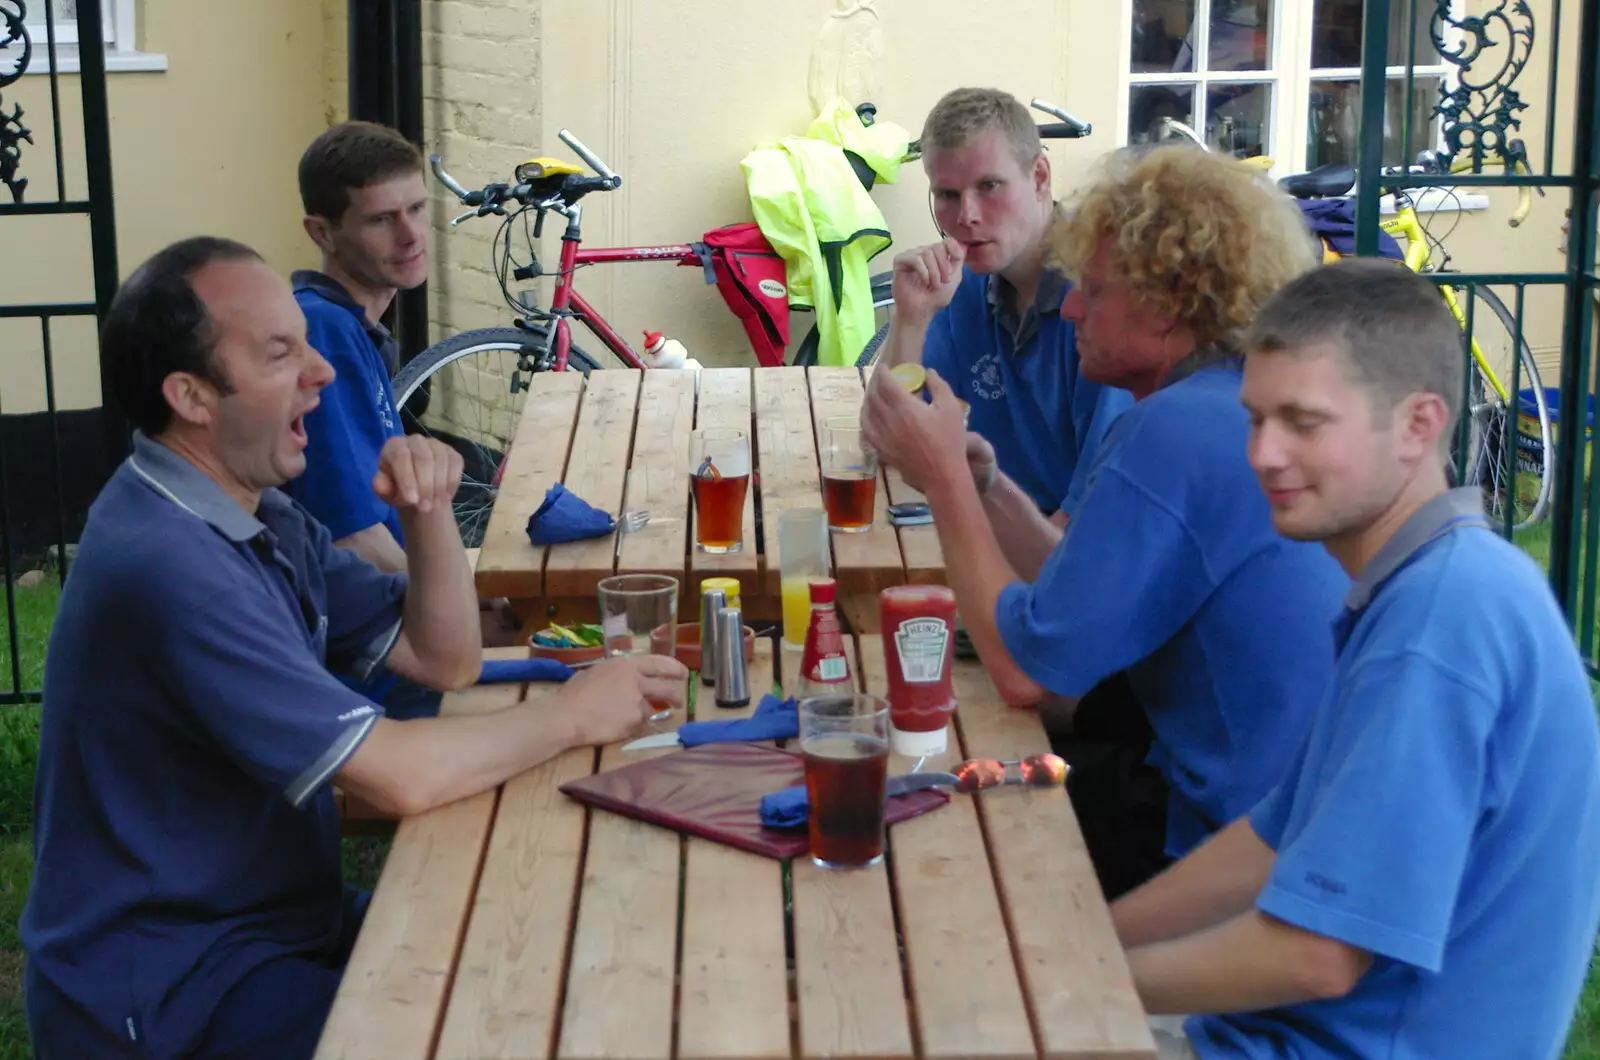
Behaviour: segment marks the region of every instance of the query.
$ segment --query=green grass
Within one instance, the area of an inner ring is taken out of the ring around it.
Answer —
[[[32,873],[31,835],[28,831],[38,736],[38,707],[0,707],[0,1060],[31,1060],[21,996],[22,950],[16,931]],[[53,579],[48,579],[42,587],[17,592],[24,687],[38,688],[42,678],[45,649],[58,593]],[[1597,948],[1574,1021],[1563,1060],[1600,1060],[1600,952]],[[342,843],[342,861],[347,882],[368,889],[375,885],[391,842],[381,837],[347,837]],[[1549,532],[1544,525],[1518,536],[1518,543],[1543,564],[1547,563]],[[8,639],[0,634],[0,689],[10,688]]]

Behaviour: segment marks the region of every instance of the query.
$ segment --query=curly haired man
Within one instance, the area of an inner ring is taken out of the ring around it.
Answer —
[[[1328,629],[1349,580],[1321,548],[1280,538],[1246,457],[1249,420],[1241,405],[1238,336],[1273,292],[1317,263],[1293,203],[1240,162],[1182,146],[1117,154],[1047,238],[1056,262],[1077,280],[1060,311],[1075,327],[1083,377],[1131,392],[1138,400],[1108,431],[1064,532],[1041,515],[1025,491],[994,466],[992,451],[963,432],[956,398],[944,380],[929,372],[930,405],[875,377],[867,397],[869,438],[884,460],[926,491],[947,561],[947,574],[973,642],[1007,702],[1035,704],[1049,694],[1072,703],[1110,675],[1123,671],[1154,732],[1147,759],[1132,764],[1079,729],[1051,732],[1058,748],[1074,766],[1068,786],[1103,888],[1111,898],[1137,885],[1244,813],[1276,783],[1301,742],[1332,668]]]

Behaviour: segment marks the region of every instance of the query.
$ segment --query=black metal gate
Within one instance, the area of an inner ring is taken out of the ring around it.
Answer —
[[[1468,390],[1462,427],[1456,443],[1457,474],[1476,483],[1494,477],[1507,490],[1497,511],[1504,532],[1548,564],[1551,585],[1573,624],[1591,672],[1596,672],[1596,570],[1600,555],[1600,479],[1589,473],[1595,450],[1593,426],[1595,314],[1600,282],[1595,270],[1597,191],[1600,187],[1600,6],[1592,0],[1576,0],[1576,41],[1572,37],[1574,0],[1547,0],[1536,7],[1525,0],[1365,0],[1362,30],[1361,106],[1356,195],[1359,254],[1376,255],[1385,223],[1379,209],[1386,195],[1401,203],[1421,189],[1529,188],[1539,196],[1527,217],[1512,220],[1532,230],[1514,237],[1560,242],[1544,197],[1570,197],[1570,235],[1563,268],[1540,272],[1450,271],[1447,266],[1428,273],[1462,308]],[[1526,309],[1531,292],[1558,290],[1561,318],[1559,386],[1532,392],[1523,373]],[[1503,381],[1482,370],[1481,350],[1474,351],[1482,319],[1510,331],[1510,369]],[[1425,123],[1415,122],[1419,65],[1449,68]],[[1532,501],[1518,507],[1519,495],[1548,466],[1546,514],[1519,527],[1521,517],[1535,514]],[[1549,64],[1546,85],[1520,80],[1535,57]],[[1525,129],[1543,131],[1543,148],[1529,153],[1520,142]],[[1555,423],[1542,433],[1540,404],[1553,408]],[[1396,89],[1403,89],[1404,107],[1394,107]],[[1564,73],[1572,78],[1572,91],[1562,91]]]
[[[75,317],[103,318],[118,282],[104,50],[93,31],[81,35],[79,84],[87,196],[69,199],[63,136],[63,87],[55,17],[49,0],[0,0],[0,234],[0,250],[11,269],[43,249],[38,239],[18,239],[19,227],[36,228],[18,217],[50,217],[65,225],[88,223],[94,300],[31,300],[25,304],[6,304],[0,289],[0,322],[37,322],[46,407],[40,412],[10,413],[0,392],[0,564],[6,604],[5,651],[0,657],[0,705],[37,701],[41,691],[35,662],[41,657],[54,601],[34,624],[24,594],[38,589],[18,587],[18,575],[36,568],[60,584],[66,576],[69,543],[76,540],[88,502],[126,451],[127,431],[112,406],[101,370],[102,407],[86,412],[64,412],[58,407],[56,322]],[[19,83],[27,69],[48,71],[48,108],[18,103]],[[22,351],[0,345],[0,379],[18,377],[18,359],[36,356],[32,342]],[[76,0],[78,25],[98,27],[103,17],[101,0]],[[44,149],[53,151],[55,188],[29,177]],[[43,24],[43,40],[33,29]]]

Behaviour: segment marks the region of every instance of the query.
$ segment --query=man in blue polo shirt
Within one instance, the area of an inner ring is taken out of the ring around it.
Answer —
[[[332,542],[330,533],[276,488],[304,467],[305,419],[332,376],[328,364],[306,341],[304,319],[286,284],[245,246],[207,236],[172,245],[138,268],[111,303],[100,345],[115,400],[138,429],[133,450],[93,504],[52,632],[46,672],[34,816],[35,872],[19,932],[26,948],[25,1001],[37,1060],[270,1060],[310,1058],[365,909],[365,897],[340,887],[339,822],[329,781],[389,814],[411,815],[487,789],[569,747],[621,738],[650,716],[650,699],[682,702],[686,671],[672,659],[596,666],[541,703],[488,715],[392,721],[376,703],[336,681],[329,668],[364,678],[383,668],[438,689],[471,684],[481,669],[477,603],[450,504],[461,473],[461,456],[430,438],[392,438],[379,454],[373,491],[398,512],[405,533],[407,574],[385,573]]]
[[[399,345],[380,321],[398,292],[424,283],[428,274],[428,222],[422,162],[418,149],[392,128],[368,122],[347,122],[326,130],[303,152],[298,175],[307,232],[322,254],[321,270],[299,270],[291,276],[296,298],[306,318],[309,342],[333,365],[336,375],[305,422],[309,442],[304,473],[286,485],[286,491],[331,531],[337,546],[351,549],[384,571],[404,571],[403,533],[396,510],[375,496],[370,486],[381,448],[392,438],[405,434],[390,382],[398,366]],[[440,699],[434,691],[388,674],[366,682],[349,681],[352,687],[379,699],[393,718],[436,714]],[[500,622],[486,616],[483,632],[495,642]]]
[[[1204,1014],[1159,1030],[1165,1056],[1215,1058],[1473,1057],[1556,1060],[1561,1054],[1600,923],[1600,745],[1590,687],[1569,630],[1538,566],[1488,526],[1479,488],[1448,489],[1444,467],[1463,388],[1459,327],[1430,283],[1386,261],[1349,260],[1320,269],[1289,286],[1261,312],[1249,336],[1242,398],[1251,418],[1250,458],[1280,532],[1299,541],[1320,541],[1355,580],[1331,633],[1338,663],[1310,733],[1282,784],[1243,818],[1112,910],[1147,1011]]]
[[[992,445],[1000,468],[1046,513],[1070,512],[1099,442],[1112,421],[1133,402],[1130,394],[1081,377],[1072,324],[1058,316],[1069,282],[1046,266],[1045,234],[1057,214],[1051,190],[1051,166],[1031,117],[1018,100],[999,90],[963,88],[945,95],[929,114],[920,137],[937,221],[946,236],[941,243],[904,252],[894,260],[894,307],[881,358],[889,365],[915,361],[939,372],[970,407],[970,428]]]
[[[1008,703],[1032,703],[1048,692],[1071,702],[1123,669],[1155,737],[1134,759],[1078,724],[1051,726],[1056,744],[1074,767],[1068,784],[1103,890],[1113,897],[1139,884],[1247,810],[1275,784],[1305,733],[1332,664],[1325,627],[1348,581],[1323,550],[1278,536],[1243,451],[1249,425],[1237,400],[1241,366],[1232,345],[1256,307],[1315,260],[1290,200],[1233,160],[1181,147],[1115,158],[1050,240],[1056,257],[1080,275],[1062,310],[1076,323],[1084,377],[1124,388],[1141,398],[1107,433],[1064,534],[1032,508],[1024,491],[991,466],[974,481],[951,389],[930,373],[931,406],[876,378],[868,395],[870,439],[884,459],[926,490],[945,555],[947,576],[986,668]],[[1198,238],[1216,230],[1230,232],[1240,243]],[[1146,768],[1158,776],[1155,799],[1146,795]],[[1123,225],[1121,218],[1142,213],[1148,227]]]

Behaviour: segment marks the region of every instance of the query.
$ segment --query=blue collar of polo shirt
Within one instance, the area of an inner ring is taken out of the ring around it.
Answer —
[[[1481,488],[1473,486],[1451,489],[1427,502],[1416,512],[1383,544],[1354,581],[1345,598],[1345,608],[1352,613],[1366,608],[1380,587],[1428,543],[1461,526],[1475,525],[1487,528],[1489,524],[1483,513]]]
[[[392,377],[398,366],[399,345],[391,333],[383,324],[369,320],[364,307],[356,301],[340,283],[331,277],[316,270],[296,270],[291,273],[291,286],[297,291],[303,289],[312,290],[329,302],[347,310],[355,316],[380,353]]]
[[[265,524],[255,515],[248,512],[215,481],[174,450],[148,437],[141,431],[135,431],[132,452],[128,462],[134,473],[175,504],[208,523],[229,540],[240,543],[254,539],[266,529]],[[268,491],[263,496],[263,505],[268,504]]]

